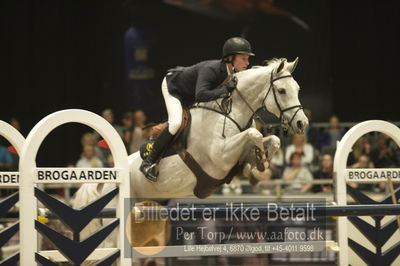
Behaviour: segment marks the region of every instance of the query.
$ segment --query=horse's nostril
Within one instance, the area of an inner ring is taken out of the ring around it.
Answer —
[[[299,120],[297,122],[297,126],[299,129],[303,129],[303,122]]]

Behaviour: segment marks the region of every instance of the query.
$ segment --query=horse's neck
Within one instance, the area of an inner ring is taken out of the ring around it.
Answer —
[[[266,84],[269,84],[269,75],[265,71],[264,67],[264,73],[256,72],[257,73],[252,72],[255,70],[248,70],[244,72],[249,71],[247,75],[244,73],[238,73],[241,75],[246,75],[246,76],[238,77],[238,79],[243,79],[241,86],[237,89],[240,92],[233,92],[232,97],[232,107],[231,111],[229,115],[241,128],[245,128],[248,124],[254,113],[253,112],[257,111],[261,106],[261,101],[260,94],[266,93],[265,88]],[[207,107],[217,110],[221,110],[222,98],[217,100],[201,104]],[[242,96],[244,99],[243,101]]]
[[[246,78],[239,88],[237,89],[238,91],[233,93],[232,98],[232,107],[231,116],[236,122],[243,127],[245,127],[256,111],[261,107],[260,94],[264,92],[263,87],[267,82],[264,77],[256,77],[250,78]]]
[[[246,104],[244,100],[240,97],[238,93],[234,93],[232,96],[232,109],[230,114],[231,118],[237,122],[242,128],[245,128],[252,117],[253,115],[253,111],[255,111],[253,101],[250,101],[248,95],[242,92],[244,90],[240,91],[240,92],[244,98],[250,106],[250,107]],[[253,110],[250,109],[251,106]]]

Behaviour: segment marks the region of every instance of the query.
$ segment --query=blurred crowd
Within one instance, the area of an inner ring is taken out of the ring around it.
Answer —
[[[283,193],[294,194],[300,194],[304,192],[317,193],[321,192],[332,193],[332,182],[324,182],[328,184],[312,184],[312,180],[333,180],[333,161],[336,149],[337,142],[339,142],[349,128],[342,126],[338,116],[333,115],[329,118],[327,127],[315,127],[312,120],[312,112],[306,109],[305,112],[310,122],[310,126],[307,129],[304,135],[285,135],[278,132],[272,132],[268,129],[260,129],[265,136],[272,134],[279,136],[281,140],[281,148],[272,160],[268,168],[263,173],[254,168],[252,173],[255,178],[261,181],[252,190],[253,192],[267,194],[271,194],[273,189],[270,180],[282,180]],[[386,168],[399,167],[400,159],[400,150],[393,140],[384,134],[377,132],[372,132],[365,135],[356,142],[349,156],[347,164],[347,168]],[[364,184],[350,183],[351,186],[364,190],[374,192],[382,192],[387,190],[386,181],[375,185],[371,184]],[[232,184],[226,185],[222,190],[222,194],[238,194],[243,193],[243,189],[239,185],[239,179],[236,179]]]
[[[332,184],[312,184],[312,180],[317,179],[333,180],[333,159],[337,143],[345,133],[348,128],[342,126],[338,117],[333,114],[329,119],[327,127],[315,127],[312,121],[312,114],[310,110],[304,110],[310,121],[310,125],[306,131],[305,135],[284,135],[259,126],[259,130],[266,136],[272,134],[278,135],[281,140],[281,147],[270,163],[264,173],[252,168],[252,174],[255,179],[261,181],[245,193],[271,193],[271,180],[283,180],[284,193],[323,192],[332,192]],[[348,159],[348,168],[383,168],[398,167],[400,160],[400,150],[394,142],[384,134],[373,132],[362,137],[356,142]],[[118,122],[112,109],[104,109],[100,115],[113,126],[121,137],[129,154],[138,151],[141,145],[149,139],[151,127],[143,110],[126,111]],[[114,162],[109,149],[100,143],[102,139],[96,131],[90,131],[83,134],[80,139],[81,147],[81,153],[76,155],[77,160],[67,164],[68,167],[114,167]],[[18,156],[2,141],[0,148],[0,171],[14,171],[18,169]],[[225,185],[219,192],[225,194],[240,194],[244,192],[240,184],[243,178],[238,176],[229,185]],[[383,191],[387,188],[385,183],[375,185],[367,184],[360,185],[360,189],[375,191]],[[17,119],[12,118],[9,123],[20,131],[20,125]],[[355,187],[358,184],[349,184]]]

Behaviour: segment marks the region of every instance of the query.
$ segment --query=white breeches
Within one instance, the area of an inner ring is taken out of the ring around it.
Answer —
[[[179,129],[181,125],[182,121],[182,106],[180,100],[170,94],[168,90],[166,78],[164,78],[162,84],[162,92],[166,105],[166,107],[168,115],[168,129],[170,134],[175,135]]]

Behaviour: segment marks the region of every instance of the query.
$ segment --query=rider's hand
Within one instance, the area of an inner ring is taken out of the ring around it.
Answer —
[[[231,92],[232,94],[232,91],[236,88],[238,80],[237,81],[237,77],[233,76],[230,76],[228,80],[226,81],[225,86],[230,94]]]

